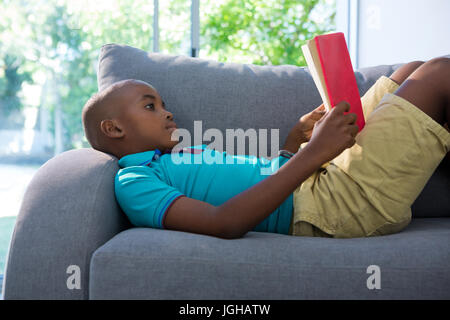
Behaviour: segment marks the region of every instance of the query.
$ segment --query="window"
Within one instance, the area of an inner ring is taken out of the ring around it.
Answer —
[[[96,73],[99,50],[102,45],[108,43],[124,44],[148,51],[157,51],[168,54],[188,55],[228,62],[267,64],[289,64],[304,65],[300,47],[304,41],[318,34],[334,29],[335,0],[173,0],[169,1],[147,0],[38,0],[32,1],[0,0],[0,118],[0,200],[4,209],[0,212],[0,275],[5,267],[6,253],[25,188],[34,174],[43,163],[58,153],[74,148],[89,147],[83,133],[81,121],[81,109],[90,96],[97,91]]]

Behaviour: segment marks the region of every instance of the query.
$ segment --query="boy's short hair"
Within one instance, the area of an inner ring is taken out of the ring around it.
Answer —
[[[89,143],[94,149],[105,152],[112,153],[108,148],[106,138],[102,132],[100,127],[101,121],[109,117],[111,118],[118,115],[119,110],[117,107],[117,102],[113,94],[122,88],[123,88],[129,85],[144,84],[154,89],[154,87],[146,82],[134,79],[125,79],[127,80],[118,81],[101,91],[96,93],[87,101],[82,110],[82,122],[85,135]]]
[[[113,84],[103,90],[92,95],[85,104],[82,110],[82,122],[85,135],[90,145],[95,149],[100,151],[107,152],[104,137],[100,127],[101,121],[111,116],[115,110],[115,101],[111,97],[114,92],[121,87],[132,82],[131,78],[126,80],[120,81]]]
[[[105,100],[106,92],[102,91],[96,93],[87,101],[82,110],[82,122],[85,135],[87,140],[91,146],[95,149],[100,151],[104,151],[101,141],[101,135],[100,124],[102,119],[106,112],[105,107]]]

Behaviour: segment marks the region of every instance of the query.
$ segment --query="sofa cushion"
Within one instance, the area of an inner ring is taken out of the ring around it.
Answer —
[[[191,134],[191,144],[212,143],[207,140],[195,141],[194,121],[202,121],[197,123],[198,132],[204,133],[211,128],[219,129],[224,135],[223,148],[216,148],[220,151],[226,151],[238,154],[235,142],[226,140],[226,129],[256,129],[266,129],[268,137],[266,147],[268,158],[272,158],[278,150],[277,145],[281,147],[291,129],[301,116],[321,104],[321,98],[307,68],[289,65],[275,66],[260,66],[248,64],[224,63],[204,59],[147,52],[130,46],[114,44],[107,44],[101,48],[98,71],[98,85],[101,90],[118,81],[131,78],[142,80],[152,84],[164,98],[168,110],[172,111],[178,127],[187,129]],[[450,216],[450,198],[447,193],[450,188],[450,157],[446,157],[413,207],[413,217],[437,217]],[[394,64],[359,69],[355,73],[360,94],[363,95],[381,75],[389,76],[403,64]],[[265,152],[254,153],[249,147],[243,153],[259,156]],[[271,139],[271,129],[279,129],[279,137],[275,136]]]
[[[139,228],[130,229],[120,233],[97,250],[91,259],[89,295],[91,299],[450,299],[450,219],[445,218],[427,219],[416,219],[403,231],[397,234],[370,238],[338,239],[299,237],[268,233],[249,232],[244,238],[236,240],[224,240],[219,238],[176,231]],[[372,281],[376,275],[368,267],[374,265],[380,268],[380,289],[368,289],[367,282],[377,285],[377,281]]]

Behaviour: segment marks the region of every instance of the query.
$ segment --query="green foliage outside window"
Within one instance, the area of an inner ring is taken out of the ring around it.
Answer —
[[[96,73],[99,50],[103,44],[112,43],[125,44],[152,52],[153,44],[153,0],[36,0],[32,1],[16,0],[0,0],[0,109],[0,130],[6,128],[5,119],[12,112],[20,112],[25,105],[48,109],[53,116],[55,107],[59,107],[62,113],[64,149],[89,146],[83,136],[81,122],[81,110],[85,102],[97,89]],[[300,48],[303,43],[312,36],[334,30],[335,0],[200,0],[201,38],[200,57],[210,58],[225,62],[233,62],[278,65],[282,64],[305,65]],[[190,0],[160,0],[159,4],[160,10],[160,51],[164,53],[189,55],[190,49]],[[42,88],[40,96],[32,99],[26,85],[34,85]],[[328,12],[322,20],[313,18],[321,7]],[[49,128],[53,132],[53,118]]]
[[[250,63],[264,65],[275,65],[288,64],[302,66],[306,65],[302,54],[301,47],[307,40],[312,38],[316,35],[325,33],[335,29],[335,2],[317,0],[229,0],[227,1],[214,1],[202,22],[202,34],[204,42],[204,46],[208,48],[208,53],[212,55],[217,54],[219,61],[233,61],[235,56],[239,56]],[[312,16],[317,13],[318,8],[326,3],[329,14],[319,22],[314,20]]]

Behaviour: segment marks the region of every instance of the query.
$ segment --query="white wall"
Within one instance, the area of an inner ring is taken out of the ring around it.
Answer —
[[[354,69],[384,64],[390,64],[401,63],[416,60],[428,60],[435,57],[450,54],[450,0],[337,0],[337,31],[345,32]]]

